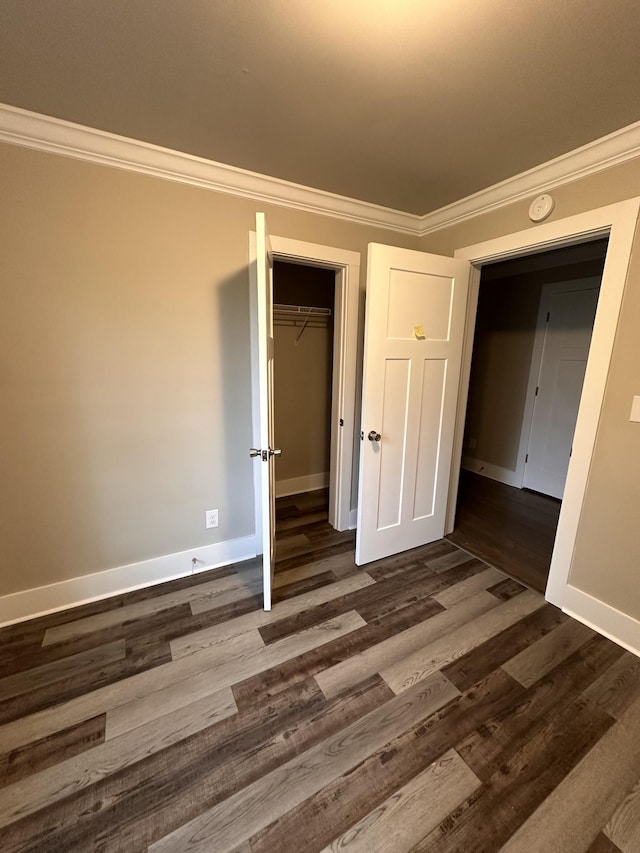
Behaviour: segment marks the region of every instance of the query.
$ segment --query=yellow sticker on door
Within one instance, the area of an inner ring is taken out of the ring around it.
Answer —
[[[415,325],[413,328],[414,334],[417,340],[425,340],[425,334],[423,325]]]

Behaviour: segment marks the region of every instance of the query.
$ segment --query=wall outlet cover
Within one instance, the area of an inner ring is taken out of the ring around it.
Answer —
[[[214,509],[212,510],[207,510],[205,514],[205,524],[207,529],[214,528],[218,527],[219,523],[218,509]]]

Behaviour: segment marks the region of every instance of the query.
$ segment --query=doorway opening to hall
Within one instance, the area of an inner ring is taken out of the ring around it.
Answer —
[[[449,538],[452,542],[532,588],[545,591],[576,424],[607,247],[606,238],[482,266],[473,349],[455,527]]]

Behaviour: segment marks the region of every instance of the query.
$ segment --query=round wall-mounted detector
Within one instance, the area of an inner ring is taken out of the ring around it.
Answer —
[[[542,194],[535,199],[531,204],[529,210],[529,217],[534,222],[540,222],[547,218],[553,210],[555,203],[553,198],[548,194]]]

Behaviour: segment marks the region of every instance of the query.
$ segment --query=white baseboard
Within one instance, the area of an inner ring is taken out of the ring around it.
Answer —
[[[276,497],[283,497],[310,491],[318,490],[329,486],[329,472],[312,474],[290,479],[277,481],[275,486],[276,492]]]
[[[522,481],[517,472],[489,463],[471,457],[465,456],[462,460],[462,468],[514,487],[522,488]]]
[[[637,639],[640,634],[640,622],[632,619],[618,612],[614,618],[617,622],[622,616],[622,624],[610,629],[603,627],[599,627],[589,619],[567,608],[562,608],[564,613],[582,623],[597,633],[616,643],[618,645],[637,656],[640,657],[640,646]]]
[[[575,587],[570,584],[566,584],[559,599],[557,595],[549,594],[549,589],[545,594],[547,600],[559,607],[567,614],[634,654],[640,657],[640,621],[608,604]]]
[[[255,557],[258,550],[256,536],[252,535],[187,550],[22,591],[0,597],[0,627],[138,589]],[[194,569],[193,558],[197,561]]]
[[[357,509],[351,509],[349,517],[349,529],[352,530],[357,528]]]

